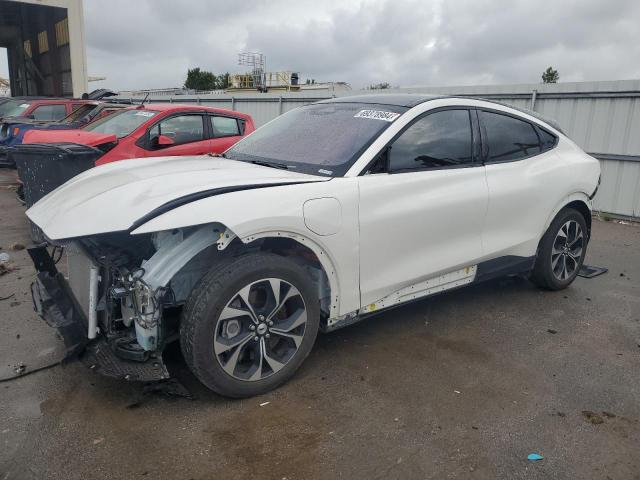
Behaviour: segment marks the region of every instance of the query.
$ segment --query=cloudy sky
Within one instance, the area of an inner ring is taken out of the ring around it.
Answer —
[[[243,71],[237,64],[237,52],[258,50],[267,56],[267,69],[300,71],[302,79],[313,78],[317,81],[346,81],[356,88],[383,81],[399,86],[480,84],[526,82],[539,82],[541,72],[551,64],[560,71],[561,81],[601,80],[640,78],[640,2],[633,0],[584,0],[580,1],[418,0],[246,0],[242,2],[217,0],[84,0],[89,74],[108,76],[108,81],[93,85],[120,89],[173,87],[182,85],[188,68],[197,66],[218,73]]]

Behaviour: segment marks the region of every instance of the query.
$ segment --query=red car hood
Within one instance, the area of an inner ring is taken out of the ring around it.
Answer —
[[[95,146],[110,142],[116,141],[117,137],[113,134],[96,133],[83,130],[31,130],[25,133],[23,143],[27,144],[38,143],[75,143],[90,146]]]

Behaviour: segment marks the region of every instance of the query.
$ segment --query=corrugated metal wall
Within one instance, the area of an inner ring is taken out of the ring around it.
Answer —
[[[390,93],[429,93],[481,97],[498,100],[519,107],[529,108],[556,120],[568,135],[586,151],[600,159],[602,166],[602,184],[594,202],[597,210],[630,217],[640,217],[640,80],[600,82],[581,82],[550,84],[534,84],[405,88],[384,91]],[[182,96],[153,98],[153,102],[198,103],[235,110],[252,115],[258,127],[281,114],[297,107],[330,97],[326,96],[312,96],[302,93],[272,94],[207,95],[198,97]],[[353,91],[339,94],[343,96],[371,93],[366,91]]]

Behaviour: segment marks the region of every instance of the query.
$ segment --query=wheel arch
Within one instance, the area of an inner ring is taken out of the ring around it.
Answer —
[[[251,234],[240,239],[242,245],[237,241],[233,244],[236,252],[240,252],[245,248],[257,247],[261,250],[292,258],[303,266],[316,269],[320,272],[319,278],[313,280],[318,281],[319,295],[322,313],[326,316],[324,320],[338,316],[339,310],[339,287],[338,272],[335,263],[327,249],[323,247],[308,237],[295,232],[274,230]],[[323,298],[327,300],[323,303]]]
[[[561,211],[567,208],[573,208],[582,214],[587,225],[587,234],[589,238],[591,234],[592,217],[591,213],[592,209],[592,203],[588,195],[583,192],[576,192],[569,195],[559,202],[547,219],[542,232],[541,239],[553,221]]]
[[[304,235],[288,231],[268,231],[256,233],[240,238],[231,229],[220,223],[212,223],[197,227],[194,231],[186,233],[181,229],[164,232],[158,232],[154,235],[164,234],[169,237],[178,233],[184,236],[178,240],[165,242],[145,264],[144,280],[153,288],[163,287],[176,280],[183,286],[180,290],[189,290],[189,285],[194,286],[193,268],[195,264],[198,277],[217,263],[231,256],[239,256],[252,251],[265,251],[292,258],[303,267],[313,269],[309,274],[318,283],[318,297],[323,300],[320,307],[327,319],[338,316],[340,295],[339,297],[338,273],[334,261],[326,248]],[[183,291],[179,298],[184,298],[187,291]]]

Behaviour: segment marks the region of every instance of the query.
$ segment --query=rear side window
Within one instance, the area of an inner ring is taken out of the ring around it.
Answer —
[[[51,105],[42,105],[35,108],[31,115],[32,115],[35,120],[42,120],[46,121],[49,120],[53,121],[63,119],[66,115],[66,109],[65,105],[61,104],[53,104]]]
[[[237,120],[234,118],[226,117],[210,116],[209,118],[211,122],[212,130],[214,137],[236,136],[241,135]]]
[[[392,144],[389,153],[389,170],[397,171],[458,166],[472,163],[472,134],[470,118],[468,110],[445,110],[430,114],[418,120],[402,133]]]
[[[480,115],[483,126],[486,133],[485,144],[485,151],[487,151],[487,161],[492,162],[512,161],[541,153],[540,141],[534,127],[530,123],[508,116],[490,112],[480,111]]]

